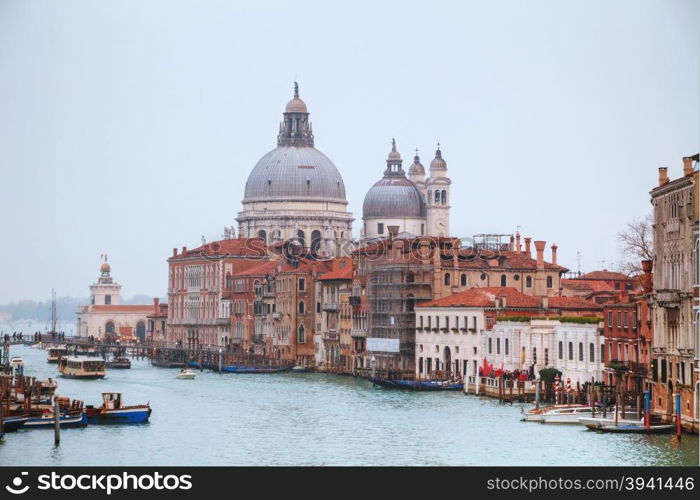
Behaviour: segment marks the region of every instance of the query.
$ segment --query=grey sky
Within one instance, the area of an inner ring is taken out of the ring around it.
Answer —
[[[60,295],[84,295],[97,276],[100,253],[108,252],[115,279],[124,286],[123,294],[166,294],[167,258],[175,246],[198,246],[201,236],[217,239],[238,213],[247,174],[259,158],[276,145],[277,127],[296,78],[311,113],[317,147],[332,159],[343,175],[358,237],[363,194],[382,175],[392,136],[409,165],[416,146],[426,167],[439,139],[453,182],[451,231],[458,237],[483,232],[515,232],[559,244],[559,262],[575,270],[577,250],[582,252],[584,271],[619,259],[615,236],[626,221],[649,212],[648,192],[656,183],[658,166],[669,166],[671,178],[681,175],[681,157],[698,151],[698,86],[699,62],[698,1],[622,1],[316,2],[148,1],[0,1],[0,302],[26,298],[45,299],[54,286]]]

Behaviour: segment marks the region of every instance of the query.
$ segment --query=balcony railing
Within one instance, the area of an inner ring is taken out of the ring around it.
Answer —
[[[664,307],[678,307],[680,304],[680,294],[679,290],[666,289],[664,290],[658,290],[656,294],[656,302],[660,305]]]
[[[369,332],[365,329],[353,329],[355,328],[351,329],[351,336],[353,337],[362,338],[367,337],[368,333]]]
[[[272,313],[272,318],[275,320],[280,320],[282,316],[281,313],[277,312],[273,312],[275,313]]]
[[[336,302],[324,302],[322,305],[322,309],[329,312],[335,312],[339,311],[339,304]]]
[[[338,331],[334,330],[329,330],[328,333],[327,331],[323,337],[324,340],[338,341],[339,337]]]

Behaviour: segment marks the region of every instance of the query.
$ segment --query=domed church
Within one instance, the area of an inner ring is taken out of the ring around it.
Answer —
[[[449,192],[451,181],[447,176],[447,164],[443,158],[439,145],[434,158],[430,164],[430,176],[426,179],[425,170],[417,153],[409,169],[407,178],[402,166],[403,161],[396,149],[396,141],[392,139],[392,149],[386,161],[387,166],[382,179],[375,183],[366,194],[363,205],[363,235],[365,239],[383,238],[393,234],[408,233],[413,235],[442,236],[449,236]]]
[[[239,235],[243,237],[260,237],[269,244],[294,238],[306,248],[316,251],[322,255],[336,255],[342,241],[351,240],[353,215],[348,210],[344,182],[337,168],[330,159],[314,147],[314,137],[306,104],[299,96],[299,86],[295,81],[293,98],[287,104],[277,138],[277,147],[263,156],[254,167],[247,180],[242,203],[243,207],[237,218]]]

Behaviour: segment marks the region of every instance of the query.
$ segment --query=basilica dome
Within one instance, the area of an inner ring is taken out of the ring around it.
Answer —
[[[371,187],[365,197],[363,205],[363,218],[377,217],[388,218],[421,218],[426,216],[426,206],[420,191],[414,183],[405,177],[401,176],[385,176]]]
[[[257,163],[250,174],[246,183],[243,202],[270,200],[311,200],[330,201],[346,203],[346,195],[343,180],[338,170],[328,157],[318,150],[310,146],[278,146],[263,156]]]

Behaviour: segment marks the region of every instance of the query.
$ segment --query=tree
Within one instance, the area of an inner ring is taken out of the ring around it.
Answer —
[[[632,220],[626,224],[624,230],[618,233],[618,243],[621,256],[620,269],[623,272],[631,276],[641,274],[641,260],[653,260],[653,216],[651,213],[644,217]]]

